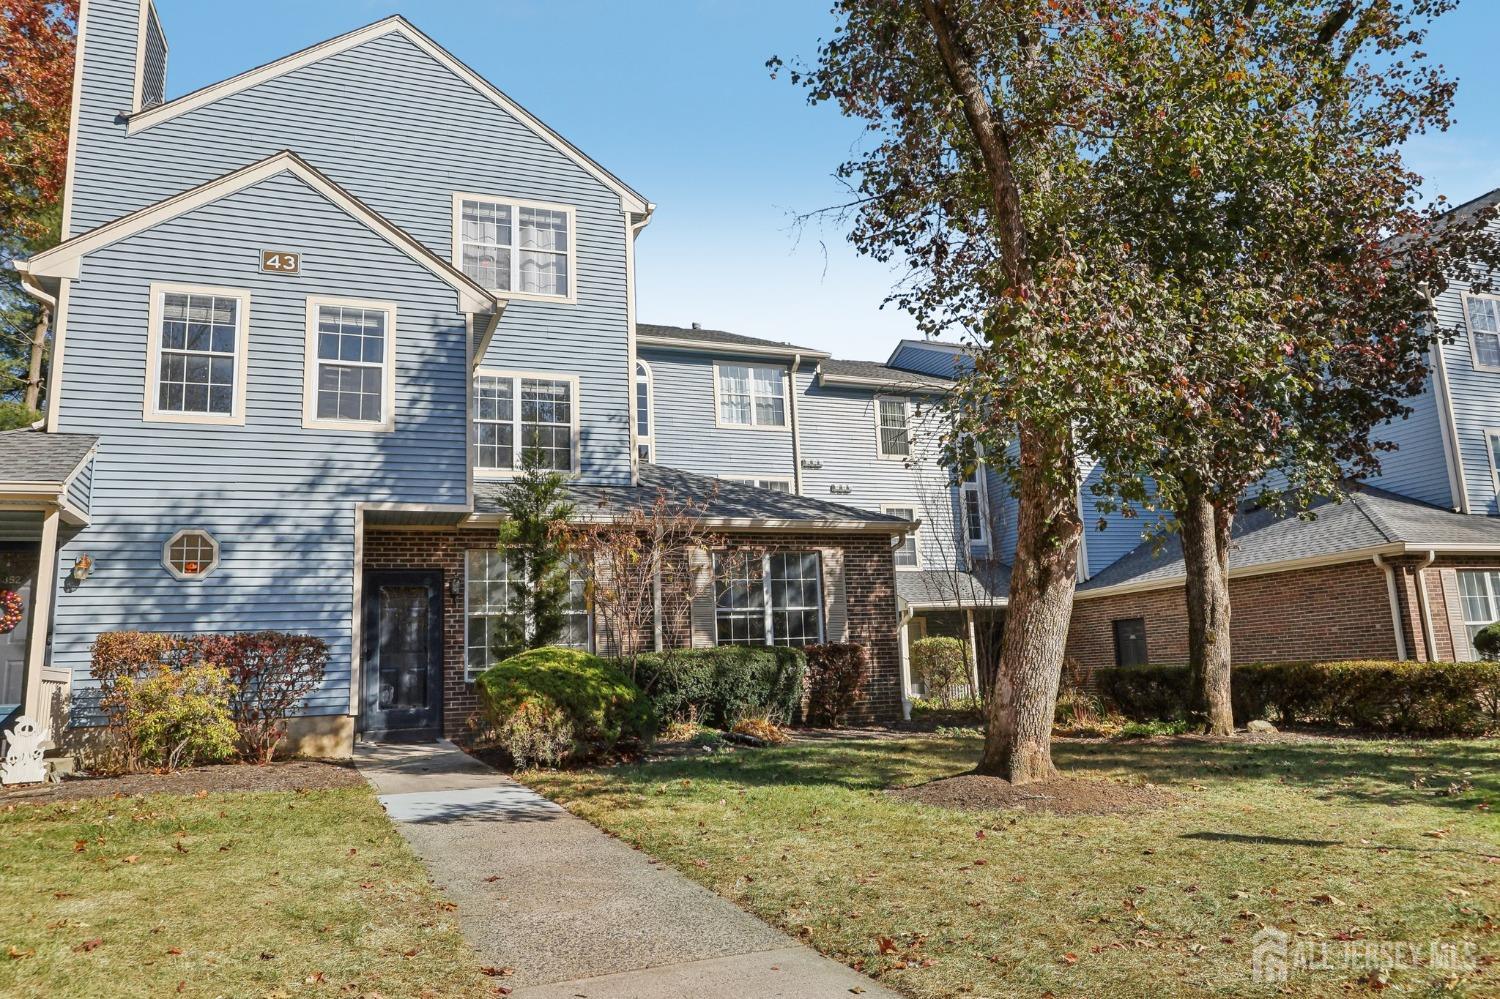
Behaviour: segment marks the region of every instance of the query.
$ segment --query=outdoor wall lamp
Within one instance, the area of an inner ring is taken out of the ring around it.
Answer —
[[[88,578],[91,573],[93,565],[93,558],[85,552],[76,557],[69,575],[70,582],[80,583]]]

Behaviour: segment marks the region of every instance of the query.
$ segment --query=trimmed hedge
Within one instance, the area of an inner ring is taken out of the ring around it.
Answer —
[[[703,724],[728,730],[742,718],[763,715],[777,725],[789,724],[800,707],[807,662],[802,650],[783,647],[723,646],[713,648],[689,649],[639,655],[635,678],[644,689],[659,719],[677,721],[692,719]]]
[[[651,705],[640,688],[610,661],[580,650],[548,647],[528,651],[498,663],[479,675],[476,686],[487,717],[497,730],[506,731],[513,718],[540,713],[567,723],[574,741],[567,760],[579,760],[610,751],[620,743],[645,742],[654,734],[655,726]]]
[[[1270,717],[1284,724],[1315,724],[1408,735],[1475,736],[1500,728],[1500,662],[1434,663],[1372,661],[1250,663],[1232,669],[1232,696],[1236,723]],[[1102,694],[1125,716],[1135,720],[1184,719],[1189,675],[1186,666],[1143,666],[1099,670],[1095,674]]]

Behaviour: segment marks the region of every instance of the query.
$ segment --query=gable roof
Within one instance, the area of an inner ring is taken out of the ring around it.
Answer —
[[[1236,518],[1232,531],[1229,560],[1230,573],[1240,575],[1280,571],[1305,564],[1363,560],[1378,554],[1389,555],[1430,551],[1500,551],[1500,517],[1462,514],[1368,486],[1320,501],[1312,507],[1313,520],[1278,516],[1266,508],[1255,508]],[[1175,532],[1164,540],[1159,551],[1147,540],[1079,586],[1079,597],[1095,595],[1095,591],[1115,592],[1182,584],[1185,574],[1180,535]]]
[[[8,484],[31,484],[61,487],[93,452],[98,440],[97,436],[72,433],[46,433],[38,429],[24,428],[0,433],[0,468],[4,469],[0,492]]]
[[[952,389],[955,383],[951,380],[931,375],[899,369],[877,362],[829,358],[819,364],[819,380],[821,384],[884,387],[905,391],[922,390],[942,392]]]
[[[885,533],[904,533],[918,526],[916,522],[900,516],[875,512],[814,498],[769,490],[649,463],[641,463],[638,486],[595,485],[569,480],[567,490],[579,519],[603,519],[635,511],[648,512],[662,493],[675,503],[694,503],[696,517],[707,527],[722,529],[867,530]],[[502,512],[500,502],[507,486],[502,482],[475,482],[475,515],[494,517]]]
[[[308,65],[334,56],[372,40],[393,33],[405,37],[497,106],[514,117],[619,196],[626,211],[648,214],[654,210],[654,205],[555,131],[546,125],[400,15],[392,16],[313,45],[271,62],[161,104],[137,112],[127,117],[127,134],[134,134],[203,106],[226,98]]]
[[[286,172],[294,175],[458,292],[460,311],[472,314],[494,314],[504,310],[504,303],[406,232],[384,218],[291,151],[283,151],[76,236],[25,261],[16,261],[16,268],[35,277],[79,277],[81,259],[88,254]]]
[[[649,345],[681,349],[692,349],[718,353],[738,353],[767,354],[789,357],[797,353],[806,358],[817,359],[830,357],[828,353],[787,343],[752,337],[721,330],[637,323],[637,342]]]

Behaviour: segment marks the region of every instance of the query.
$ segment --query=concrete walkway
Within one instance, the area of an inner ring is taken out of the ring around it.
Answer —
[[[681,875],[602,832],[529,789],[446,743],[422,745],[361,745],[354,762],[375,789],[385,809],[449,897],[458,904],[461,928],[487,964],[516,969],[504,983],[515,988],[514,999],[813,999],[861,994],[872,999],[895,999],[896,994],[801,945]]]

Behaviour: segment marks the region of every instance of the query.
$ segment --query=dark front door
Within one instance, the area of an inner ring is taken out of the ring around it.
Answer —
[[[23,700],[33,587],[38,561],[38,546],[0,542],[0,591],[16,592],[21,601],[21,620],[11,631],[0,635],[0,728],[13,710],[19,708]],[[37,639],[45,642],[44,635]]]
[[[368,736],[429,740],[441,735],[442,685],[442,576],[439,570],[370,572],[364,576],[363,699],[361,731]]]

